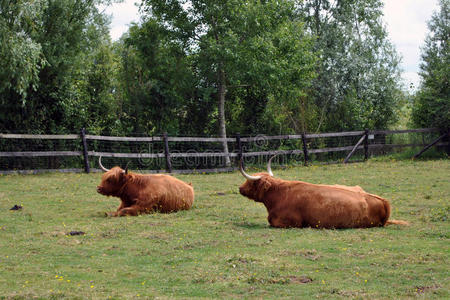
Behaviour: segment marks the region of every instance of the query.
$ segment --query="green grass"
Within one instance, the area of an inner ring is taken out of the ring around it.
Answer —
[[[240,173],[176,175],[181,179],[192,183],[197,194],[192,210],[169,214],[157,214],[118,218],[104,217],[104,213],[115,210],[119,203],[118,198],[108,198],[95,193],[101,174],[56,174],[0,176],[0,299],[67,299],[180,298],[248,298],[281,299],[342,298],[397,299],[401,298],[440,299],[449,298],[449,224],[450,160],[396,161],[387,159],[355,164],[317,166],[274,169],[275,176],[285,179],[299,179],[315,183],[359,185],[368,191],[390,199],[393,207],[392,218],[406,220],[412,224],[408,227],[394,225],[383,228],[340,230],[295,229],[276,229],[268,227],[266,210],[263,206],[239,195],[238,187],[244,181]],[[69,231],[84,231],[86,235],[68,236]],[[23,205],[23,210],[9,211],[16,204]]]

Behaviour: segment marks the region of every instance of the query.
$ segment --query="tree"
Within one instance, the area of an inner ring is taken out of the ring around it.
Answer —
[[[94,88],[94,80],[87,84],[92,78],[87,78],[93,74],[92,63],[98,59],[98,54],[110,44],[106,17],[98,11],[97,4],[111,1],[89,0],[42,0],[38,1],[23,0],[19,1],[0,1],[0,25],[0,35],[2,39],[0,54],[1,74],[0,92],[2,107],[0,126],[2,130],[25,130],[29,132],[44,132],[53,133],[77,130],[82,126],[89,126],[92,120],[98,120],[99,116],[88,112],[92,101],[104,101],[98,98],[106,93],[97,93],[89,95],[87,85],[99,91],[99,87],[105,91],[110,81],[107,73],[97,77]],[[97,66],[96,70],[102,70]]]
[[[177,41],[171,38],[171,33],[164,28],[154,20],[150,19],[140,25],[134,24],[124,38],[121,50],[122,63],[121,74],[121,90],[124,97],[123,107],[128,119],[128,123],[134,132],[146,132],[152,134],[166,132],[170,134],[181,134],[187,132],[186,127],[192,120],[187,121],[188,104],[191,98],[195,97],[196,86],[195,77],[191,69],[189,58]]]
[[[35,90],[38,82],[38,74],[40,70],[45,64],[45,59],[42,54],[42,46],[32,38],[35,31],[35,29],[39,24],[41,16],[45,7],[45,1],[34,1],[30,4],[29,1],[12,1],[2,0],[0,4],[0,94],[10,90],[14,92],[23,100],[26,97],[29,86]]]
[[[389,41],[382,20],[382,0],[306,0],[300,7],[305,16],[307,25],[310,31],[316,36],[315,49],[319,54],[320,58],[316,67],[318,74],[313,84],[314,104],[321,109],[316,114],[319,121],[313,131],[371,128],[384,128],[395,121],[395,111],[399,97],[399,59],[393,47]]]
[[[2,0],[0,3],[0,104],[2,108],[0,111],[0,131],[6,131],[12,128],[20,128],[21,107],[25,105],[27,97],[30,91],[36,91],[39,83],[39,73],[46,64],[46,60],[43,54],[43,50],[41,44],[34,39],[36,29],[40,24],[43,12],[46,6],[44,1],[33,1],[33,4],[28,1],[14,1]]]
[[[412,119],[416,126],[423,127],[437,127],[447,131],[450,127],[450,100],[449,77],[450,71],[449,67],[450,63],[449,41],[450,33],[450,0],[440,0],[440,11],[434,13],[428,25],[430,32],[426,38],[424,47],[422,50],[422,62],[420,75],[422,79],[420,88],[416,95],[413,107],[413,112]]]
[[[154,18],[177,38],[178,42],[193,59],[194,72],[200,77],[199,82],[207,87],[214,87],[217,100],[217,112],[219,137],[227,138],[226,103],[228,90],[245,87],[249,87],[259,94],[270,93],[271,97],[281,101],[285,100],[290,102],[304,94],[312,76],[314,57],[310,50],[310,39],[304,32],[295,9],[296,1],[244,1],[232,0],[220,1],[206,0],[178,1],[146,0],[142,8],[149,18]],[[228,145],[224,139],[223,146],[224,152],[228,154]],[[230,164],[228,156],[226,156],[226,165]]]

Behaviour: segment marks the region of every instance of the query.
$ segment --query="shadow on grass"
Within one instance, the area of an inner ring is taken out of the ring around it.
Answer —
[[[105,218],[109,217],[107,211],[95,211],[97,212],[93,212],[89,214],[89,217],[94,218]]]
[[[248,229],[283,230],[297,230],[304,231],[309,230],[317,232],[345,232],[360,231],[381,230],[385,230],[387,227],[381,227],[359,228],[316,228],[308,226],[309,227],[298,227],[280,228],[272,227],[268,224],[261,223],[239,222],[234,222],[233,225],[237,227]],[[404,229],[404,226],[397,226],[390,225],[389,227],[395,230]],[[395,229],[394,227],[399,227]]]

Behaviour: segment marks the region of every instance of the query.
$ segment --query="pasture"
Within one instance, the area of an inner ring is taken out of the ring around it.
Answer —
[[[170,214],[156,214],[117,218],[105,217],[103,213],[116,210],[120,200],[95,193],[101,174],[68,174],[14,175],[0,176],[0,299],[67,299],[196,298],[337,299],[342,298],[398,299],[405,298],[438,299],[449,298],[449,229],[450,160],[400,161],[384,158],[363,163],[285,168],[273,168],[275,176],[285,179],[297,179],[314,183],[356,185],[390,200],[393,208],[391,218],[410,221],[409,227],[394,225],[382,228],[340,230],[294,229],[275,229],[268,226],[266,208],[241,196],[237,189],[244,181],[240,173],[176,175],[180,179],[193,184],[196,196],[192,210]],[[9,210],[15,205],[22,205],[21,210]]]

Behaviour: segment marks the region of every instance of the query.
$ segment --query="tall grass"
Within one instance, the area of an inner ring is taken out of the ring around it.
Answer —
[[[299,179],[315,183],[359,185],[368,191],[390,199],[393,207],[392,218],[407,220],[412,224],[408,227],[395,225],[382,228],[339,230],[295,229],[275,229],[268,226],[265,207],[238,195],[238,187],[244,181],[240,173],[176,175],[181,179],[192,183],[197,193],[193,209],[172,214],[156,214],[118,218],[105,217],[103,213],[116,210],[119,200],[96,194],[95,189],[100,180],[100,174],[56,174],[0,176],[0,299],[43,299],[210,298],[262,298],[266,299],[355,298],[386,299],[413,298],[449,298],[449,222],[450,160],[418,161],[397,161],[390,159],[354,164],[283,168],[274,168],[275,176],[285,179]],[[15,205],[22,205],[21,210],[8,210]],[[84,235],[68,235],[73,231],[82,231]]]

